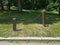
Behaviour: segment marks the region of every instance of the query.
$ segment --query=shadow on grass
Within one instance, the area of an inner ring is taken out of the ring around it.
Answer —
[[[20,13],[19,13],[16,11],[8,11],[10,12],[6,11],[1,11],[0,14],[0,24],[4,23],[3,24],[5,23],[8,24],[12,23],[12,17],[16,17],[17,19],[17,23],[30,24],[36,23],[41,24],[42,24],[42,17],[41,19],[42,15],[41,17],[41,12],[40,12],[36,10],[34,11],[24,11]],[[57,22],[60,21],[60,15],[52,13],[47,13],[46,16],[46,22],[44,23],[48,24],[52,24]]]
[[[22,31],[22,29],[15,29],[17,30],[12,30],[15,31]]]

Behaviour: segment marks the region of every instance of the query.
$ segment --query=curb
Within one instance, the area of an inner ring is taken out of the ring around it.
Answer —
[[[58,40],[56,41],[60,40],[60,37],[11,37],[3,38],[5,37],[0,37],[0,40],[5,40],[3,41],[8,40],[53,40],[55,41]]]

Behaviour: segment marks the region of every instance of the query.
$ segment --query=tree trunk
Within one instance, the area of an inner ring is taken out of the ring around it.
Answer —
[[[59,16],[60,14],[60,0],[59,1]]]
[[[1,10],[4,10],[3,3],[3,1],[1,0],[0,1]]]
[[[10,10],[11,2],[11,0],[8,0],[8,2],[7,9]]]
[[[32,10],[34,10],[34,0],[31,0],[32,5],[31,3],[32,7]]]
[[[21,0],[17,0],[18,6],[18,12],[21,12],[22,10]]]

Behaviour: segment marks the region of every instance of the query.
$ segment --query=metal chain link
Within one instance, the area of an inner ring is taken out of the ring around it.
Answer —
[[[35,19],[28,20],[26,21],[22,20],[20,21],[28,22],[32,22],[39,18],[40,16],[40,15],[34,18]]]

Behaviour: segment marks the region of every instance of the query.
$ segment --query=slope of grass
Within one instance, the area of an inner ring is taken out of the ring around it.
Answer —
[[[18,11],[9,11],[11,12],[5,11],[1,11],[0,14],[0,36],[3,37],[11,37],[20,36],[18,37],[23,36],[28,36],[32,37],[30,36],[36,37],[34,36],[41,37],[41,36],[45,37],[43,36],[48,37],[53,37],[51,36],[55,37],[59,37],[58,36],[60,37],[60,14],[59,16],[58,13],[54,13],[53,11],[53,13],[49,12],[46,13],[46,25],[49,25],[46,27],[40,26],[42,25],[41,12],[42,11],[34,10],[25,10],[21,13],[16,12]],[[12,18],[15,17],[17,18],[17,31],[13,31],[12,26]]]

